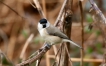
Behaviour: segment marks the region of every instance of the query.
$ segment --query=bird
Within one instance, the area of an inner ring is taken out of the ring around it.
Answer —
[[[59,44],[60,43],[65,42],[69,42],[69,43],[74,45],[80,48],[82,48],[82,47],[71,40],[61,31],[56,27],[51,24],[50,23],[47,19],[43,18],[39,20],[38,24],[37,28],[38,26],[38,30],[40,34],[40,35],[45,41],[51,45]]]

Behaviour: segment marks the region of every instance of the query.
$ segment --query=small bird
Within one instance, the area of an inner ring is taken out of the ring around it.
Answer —
[[[48,43],[52,45],[57,44],[63,42],[69,42],[74,45],[75,45],[80,48],[83,48],[81,46],[75,43],[71,40],[61,31],[56,27],[50,24],[48,20],[47,22],[47,19],[44,18],[40,20],[38,24],[38,30],[41,36],[41,38],[42,36],[44,40]]]

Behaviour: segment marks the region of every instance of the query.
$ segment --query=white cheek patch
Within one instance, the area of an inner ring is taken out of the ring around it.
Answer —
[[[38,30],[42,30],[43,29],[42,26],[43,28],[42,24],[38,23]]]

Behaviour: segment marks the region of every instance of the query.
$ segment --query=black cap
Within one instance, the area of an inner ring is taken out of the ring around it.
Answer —
[[[47,23],[47,20],[44,18],[39,21],[41,25],[42,24]]]

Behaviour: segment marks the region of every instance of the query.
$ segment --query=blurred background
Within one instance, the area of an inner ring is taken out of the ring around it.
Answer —
[[[31,34],[34,34],[34,36],[30,43],[29,44],[26,50],[24,57],[24,59],[27,59],[30,55],[36,51],[41,47],[42,47],[44,42],[42,38],[39,35],[37,28],[37,24],[41,17],[36,8],[33,7],[30,3],[34,4],[32,0],[0,0],[9,6],[17,12],[18,12],[19,15],[18,15],[12,10],[6,6],[2,3],[0,3],[0,49],[13,63],[19,63],[19,61],[20,55],[24,45],[28,38]],[[103,57],[104,50],[104,46],[103,37],[100,31],[97,27],[93,26],[93,28],[91,29],[89,29],[89,25],[93,23],[93,20],[89,12],[89,10],[91,6],[88,0],[84,0],[83,2],[84,18],[84,51],[85,53],[84,58],[102,59]],[[64,1],[65,0],[39,0],[41,7],[42,7],[45,14],[45,15],[49,21],[50,21],[53,25],[58,15],[62,5]],[[73,0],[73,15],[72,22],[73,20],[72,26],[71,39],[75,42],[79,44],[81,44],[81,26],[80,17],[81,17],[79,8],[78,4],[78,0]],[[106,0],[94,0],[98,6],[105,16],[106,16]],[[80,52],[79,48],[78,48],[74,46],[69,46],[71,47],[70,51],[70,55],[71,57],[80,58]],[[86,61],[85,66],[99,66],[100,62],[96,63],[92,62],[88,63]],[[43,59],[41,62],[41,66],[46,66],[45,59],[46,61],[45,55]],[[75,62],[74,65],[75,66],[79,66],[79,62]],[[53,50],[51,48],[50,53],[50,54],[54,54]],[[25,18],[22,18],[23,17]]]

